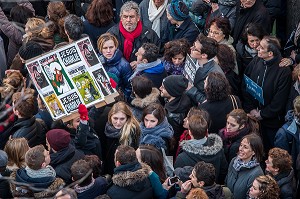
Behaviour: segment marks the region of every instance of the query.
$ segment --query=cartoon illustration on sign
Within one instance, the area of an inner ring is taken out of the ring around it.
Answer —
[[[83,56],[85,60],[88,64],[89,67],[93,66],[99,63],[98,58],[97,60],[97,55],[95,53],[93,49],[93,47],[89,40],[87,38],[86,40],[79,42],[78,41],[78,46],[80,50],[80,51]]]

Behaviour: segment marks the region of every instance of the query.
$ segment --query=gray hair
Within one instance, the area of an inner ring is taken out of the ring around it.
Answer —
[[[139,7],[137,3],[133,1],[129,1],[125,2],[121,8],[120,13],[120,18],[125,10],[126,11],[135,10],[137,15],[140,16],[140,11]]]
[[[81,38],[81,34],[83,34],[83,23],[81,19],[77,16],[73,14],[70,14],[65,18],[64,27],[70,39],[74,40],[75,41],[80,39]]]

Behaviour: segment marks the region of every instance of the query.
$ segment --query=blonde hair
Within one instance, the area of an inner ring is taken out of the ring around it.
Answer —
[[[7,153],[8,157],[8,166],[12,166],[15,164],[18,168],[25,167],[26,163],[25,162],[25,155],[28,150],[29,150],[29,146],[27,140],[24,138],[14,138],[8,140],[4,148],[4,151]]]
[[[52,36],[53,36],[53,32],[46,23],[43,19],[37,18],[29,18],[25,26],[26,30],[27,38],[26,37],[27,41],[26,42],[30,40],[31,38],[36,37],[48,38]]]
[[[130,109],[127,104],[123,102],[119,102],[115,104],[114,105],[108,114],[108,121],[112,126],[112,115],[116,114],[116,113],[120,112],[126,115],[127,119],[125,124],[124,125],[121,130],[121,136],[119,140],[120,144],[125,145],[130,145],[133,141],[133,139],[138,140],[139,140],[141,132],[139,124],[137,120],[132,113]]]

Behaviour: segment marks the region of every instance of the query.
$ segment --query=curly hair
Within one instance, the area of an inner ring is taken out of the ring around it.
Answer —
[[[112,22],[114,17],[112,1],[110,0],[93,0],[89,6],[87,12],[85,16],[89,23],[90,23],[96,26],[105,26]]]
[[[180,38],[182,39],[174,40],[173,40],[165,44],[164,49],[165,47],[164,55],[164,59],[169,62],[172,62],[172,58],[177,55],[182,54],[185,58],[190,51],[190,46],[188,42],[185,38]]]
[[[206,193],[202,188],[192,188],[189,192],[187,196],[186,195],[186,199],[209,199],[209,198]]]
[[[275,147],[275,148],[270,149],[269,153],[268,154],[272,159],[272,163],[274,168],[278,168],[279,170],[278,172],[280,173],[290,171],[292,167],[292,160],[291,156],[286,150],[278,148]]]
[[[224,44],[220,44],[218,48],[218,51],[216,56],[218,63],[218,64],[224,72],[224,73],[229,72],[229,71],[234,69],[235,67],[235,56],[233,51],[228,45]]]
[[[216,72],[212,72],[207,76],[207,80],[205,90],[206,96],[208,101],[212,102],[215,101],[220,101],[226,99],[230,93],[230,86],[228,81],[224,75],[220,73]]]
[[[258,197],[260,199],[278,199],[279,197],[280,190],[278,185],[276,181],[269,175],[263,175],[261,176],[260,176],[255,179],[260,185],[259,184],[259,189],[260,193]]]

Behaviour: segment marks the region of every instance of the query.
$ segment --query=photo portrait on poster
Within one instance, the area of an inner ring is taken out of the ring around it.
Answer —
[[[99,63],[97,56],[95,53],[95,52],[92,45],[89,40],[90,39],[86,39],[86,40],[77,43],[77,44],[79,48],[81,53],[83,56],[85,60],[88,64],[89,67],[93,66]]]
[[[71,82],[67,76],[66,73],[61,64],[57,58],[56,54],[54,54],[40,60],[40,64],[41,64],[47,77],[53,88],[55,92],[58,96],[71,90],[74,88]]]
[[[101,68],[97,70],[92,72],[96,81],[97,82],[99,87],[103,94],[105,96],[109,95],[115,92],[111,85],[109,80],[105,74],[104,70],[105,69]]]
[[[49,107],[50,111],[54,117],[58,117],[65,114],[65,113],[63,109],[61,104],[57,98],[54,92],[51,92],[43,96],[48,107]]]
[[[65,108],[65,110],[68,112],[66,113],[70,113],[70,112],[75,110],[79,108],[77,107],[82,103],[80,99],[78,94],[75,92],[72,93],[66,96],[61,98],[62,103]]]
[[[27,67],[29,71],[31,78],[36,86],[38,90],[48,86],[49,85],[46,79],[44,74],[43,74],[42,70],[37,61],[34,62],[29,64],[28,63]]]
[[[101,95],[96,88],[96,87],[93,81],[88,72],[81,74],[72,78],[72,79],[76,86],[80,94],[83,99],[85,104],[88,104],[92,102],[101,98]]]
[[[67,67],[73,64],[77,63],[81,61],[80,57],[75,46],[72,46],[72,47],[65,49],[59,52],[59,54],[64,65]]]

